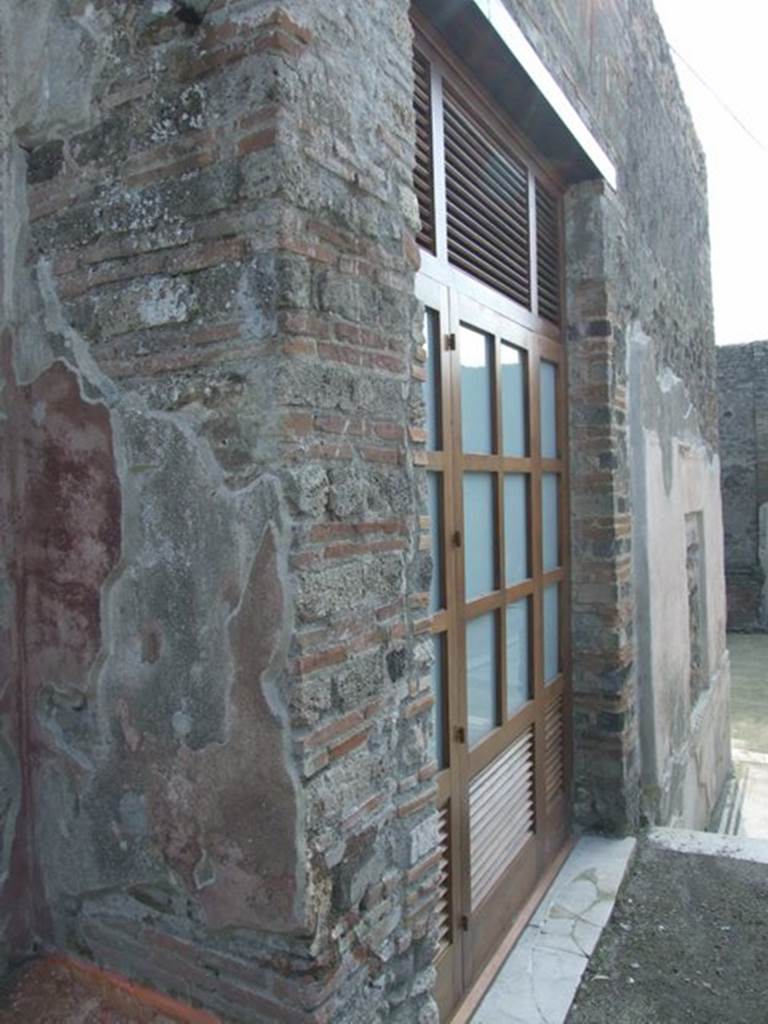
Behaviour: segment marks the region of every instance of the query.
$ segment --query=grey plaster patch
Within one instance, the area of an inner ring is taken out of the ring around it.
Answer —
[[[33,146],[63,132],[81,129],[89,124],[93,115],[92,104],[94,89],[108,57],[112,12],[103,5],[86,4],[81,13],[69,12],[54,0],[27,0],[23,3],[3,4],[1,13],[3,36],[12,43],[4,48],[4,58],[8,67],[9,111],[17,136],[28,146]]]
[[[560,1024],[565,1020],[587,963],[609,918],[635,847],[634,838],[617,840],[586,836],[581,838],[566,861],[472,1019],[473,1024]]]

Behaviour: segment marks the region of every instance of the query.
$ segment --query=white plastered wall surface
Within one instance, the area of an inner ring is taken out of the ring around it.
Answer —
[[[729,700],[730,678],[725,629],[726,616],[719,456],[703,439],[683,381],[666,368],[657,373],[653,364],[653,342],[636,326],[629,331],[630,402],[633,536],[633,577],[635,594],[642,773],[646,814],[660,824],[700,828],[708,825],[730,767],[729,738]],[[697,639],[691,636],[686,518],[694,515],[698,522],[702,682],[698,695],[691,693],[692,645]]]

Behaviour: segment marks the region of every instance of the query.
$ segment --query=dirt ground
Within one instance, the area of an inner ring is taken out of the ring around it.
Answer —
[[[642,841],[611,918],[589,963],[566,1024],[768,1024],[768,866],[721,857],[669,852]]]

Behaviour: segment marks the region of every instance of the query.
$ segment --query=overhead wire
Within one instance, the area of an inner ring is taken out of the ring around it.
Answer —
[[[768,154],[768,146],[755,134],[751,130],[729,105],[685,57],[668,40],[668,45],[670,50],[696,79],[714,98],[725,111],[761,150]]]

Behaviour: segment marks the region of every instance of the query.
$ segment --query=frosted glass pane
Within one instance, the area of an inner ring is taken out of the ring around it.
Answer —
[[[461,366],[461,400],[462,444],[464,452],[487,454],[492,453],[492,339],[482,333],[463,327],[460,331],[459,351]]]
[[[433,568],[432,572],[429,597],[429,613],[432,614],[444,607],[444,590],[442,532],[442,483],[441,474],[434,472],[427,472],[428,490],[428,512],[430,519],[430,537]]]
[[[500,349],[502,384],[502,431],[503,455],[522,457],[527,455],[526,401],[526,356],[524,351],[503,342]]]
[[[425,425],[427,436],[426,446],[428,450],[436,450],[442,447],[441,441],[440,420],[439,316],[436,310],[426,309],[424,320],[424,336],[427,353],[427,362],[426,366],[427,378],[423,385],[423,393],[426,410],[426,421]]]
[[[530,699],[529,615],[529,599],[526,598],[507,606],[506,613],[507,694],[507,711],[509,718]]]
[[[559,475],[552,473],[543,473],[542,478],[542,546],[543,570],[547,572],[557,568],[559,564]]]
[[[465,599],[470,600],[495,590],[495,551],[494,538],[495,534],[494,495],[493,476],[489,473],[465,473],[463,485],[465,544]]]
[[[528,560],[528,520],[527,477],[522,474],[507,474],[504,478],[504,523],[505,545],[505,584],[509,586],[529,577]]]
[[[496,678],[497,674],[496,631],[496,619],[493,613],[482,616],[467,623],[466,641],[467,661],[467,686],[468,732],[470,745],[475,743],[496,726],[498,718]]]
[[[433,659],[431,671],[431,680],[434,703],[432,711],[434,756],[439,768],[443,770],[447,765],[445,735],[445,723],[446,717],[444,675],[444,635],[433,636]]]
[[[549,682],[557,676],[560,666],[559,617],[559,585],[555,584],[543,589],[543,621],[544,643],[544,682]]]
[[[543,458],[557,458],[558,454],[557,437],[557,411],[556,398],[557,366],[543,360],[540,364],[540,414],[541,454]]]

